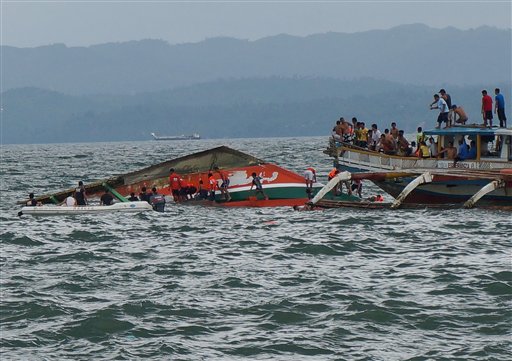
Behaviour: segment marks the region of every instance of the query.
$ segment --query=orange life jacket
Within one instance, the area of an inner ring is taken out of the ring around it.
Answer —
[[[333,168],[328,175],[329,179],[331,179],[335,177],[338,173],[338,170],[335,168]]]
[[[215,176],[211,176],[210,178],[209,176],[209,180],[210,190],[213,191],[217,188],[218,184],[217,186],[217,180],[213,177]]]

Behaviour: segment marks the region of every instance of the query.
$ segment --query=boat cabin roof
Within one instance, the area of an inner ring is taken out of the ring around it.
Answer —
[[[445,135],[451,136],[463,134],[466,135],[481,135],[494,136],[498,131],[502,130],[509,130],[504,128],[494,128],[472,127],[453,127],[449,128],[441,129],[436,129],[428,130],[424,131],[424,134],[429,135],[440,135],[447,136]],[[512,132],[512,130],[508,131]]]

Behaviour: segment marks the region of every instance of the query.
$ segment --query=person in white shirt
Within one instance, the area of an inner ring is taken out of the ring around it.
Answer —
[[[435,109],[439,109],[440,112],[437,120],[438,124],[439,125],[435,128],[440,128],[443,121],[447,126],[448,124],[448,118],[449,110],[446,101],[437,94],[434,94],[434,102],[430,104],[430,108],[431,110]]]
[[[373,147],[374,148],[370,150],[378,150],[377,145],[380,141],[381,137],[381,133],[378,129],[377,125],[376,124],[372,124],[372,128],[371,143]]]
[[[64,206],[72,207],[77,205],[76,199],[71,195],[70,195],[60,204]]]
[[[429,140],[429,146],[430,154],[432,158],[437,158],[438,154],[438,148],[437,150],[438,145],[435,141],[433,137],[430,137]]]

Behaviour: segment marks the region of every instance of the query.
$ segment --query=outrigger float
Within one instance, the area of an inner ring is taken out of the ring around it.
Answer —
[[[215,200],[190,200],[182,203],[226,207],[258,207],[299,206],[303,205],[309,200],[303,176],[279,166],[225,146],[215,148],[166,161],[146,168],[84,185],[88,198],[99,198],[106,188],[118,199],[122,202],[127,202],[126,197],[132,192],[139,195],[143,186],[149,191],[155,186],[159,193],[169,197],[169,169],[174,168],[177,173],[181,175],[185,183],[189,183],[199,189],[200,179],[205,190],[208,186],[208,173],[212,172],[216,178],[220,178],[214,169],[218,167],[229,176],[230,182],[228,190],[231,197],[231,201],[225,201],[224,197],[218,189],[215,193]],[[35,201],[45,204],[59,204],[68,196],[74,193],[74,188],[38,197]],[[255,189],[251,190],[252,178],[252,173],[256,173],[262,180],[263,188],[268,200],[262,196],[256,197]],[[342,195],[338,200],[358,200],[354,196]],[[313,190],[313,194],[322,188],[324,184],[316,183]],[[25,204],[26,199],[18,203]]]
[[[391,204],[369,204],[359,203],[348,205],[314,198],[315,204],[333,207],[349,206],[375,208],[396,208],[411,205],[454,207],[489,207],[512,208],[512,128],[486,128],[477,126],[457,127],[425,131],[424,135],[438,136],[438,150],[447,147],[450,140],[455,144],[461,139],[475,140],[477,151],[476,159],[459,161],[445,159],[408,157],[381,153],[357,147],[351,144],[336,143],[332,138],[328,149],[324,152],[334,158],[334,164],[341,172],[336,179],[368,179],[397,200]]]
[[[24,215],[43,216],[54,215],[67,215],[90,214],[121,213],[137,213],[149,211],[153,209],[151,205],[144,201],[138,201],[134,202],[129,202],[116,203],[110,206],[98,205],[74,206],[43,205],[35,206],[28,206],[22,207],[21,211],[18,214],[19,216]]]
[[[327,208],[339,208],[344,207],[374,209],[420,208],[422,207],[437,208],[472,208],[476,206],[486,208],[496,208],[504,210],[512,210],[512,202],[503,202],[495,203],[485,202],[477,203],[485,196],[490,193],[502,190],[511,196],[512,178],[512,169],[504,169],[500,171],[458,171],[454,170],[449,172],[437,171],[432,170],[423,172],[418,171],[388,172],[365,172],[355,173],[343,172],[339,173],[320,190],[308,204],[312,206]],[[336,187],[338,183],[353,180],[370,180],[374,182],[380,182],[392,179],[396,179],[410,178],[414,177],[396,198],[393,203],[384,203],[361,200],[354,202],[340,201],[329,199],[323,199],[326,194]],[[434,183],[437,177],[443,178],[448,177],[469,180],[486,180],[487,184],[463,203],[452,203],[448,202],[442,203],[427,203],[407,202],[407,198],[415,191],[417,187]]]

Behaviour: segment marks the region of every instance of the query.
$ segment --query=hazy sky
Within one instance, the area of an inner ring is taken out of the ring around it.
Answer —
[[[85,46],[94,44],[151,38],[165,40],[172,43],[197,42],[209,37],[226,36],[253,40],[272,35],[283,33],[300,36],[331,31],[338,32],[355,32],[373,29],[385,29],[402,24],[421,23],[437,28],[452,26],[462,29],[474,28],[485,25],[506,29],[512,29],[512,0],[464,1],[459,0],[395,1],[376,0],[370,1],[184,1],[129,1],[101,1],[87,0],[47,1],[1,0],[1,45],[29,47],[58,43],[64,43],[69,46]]]

